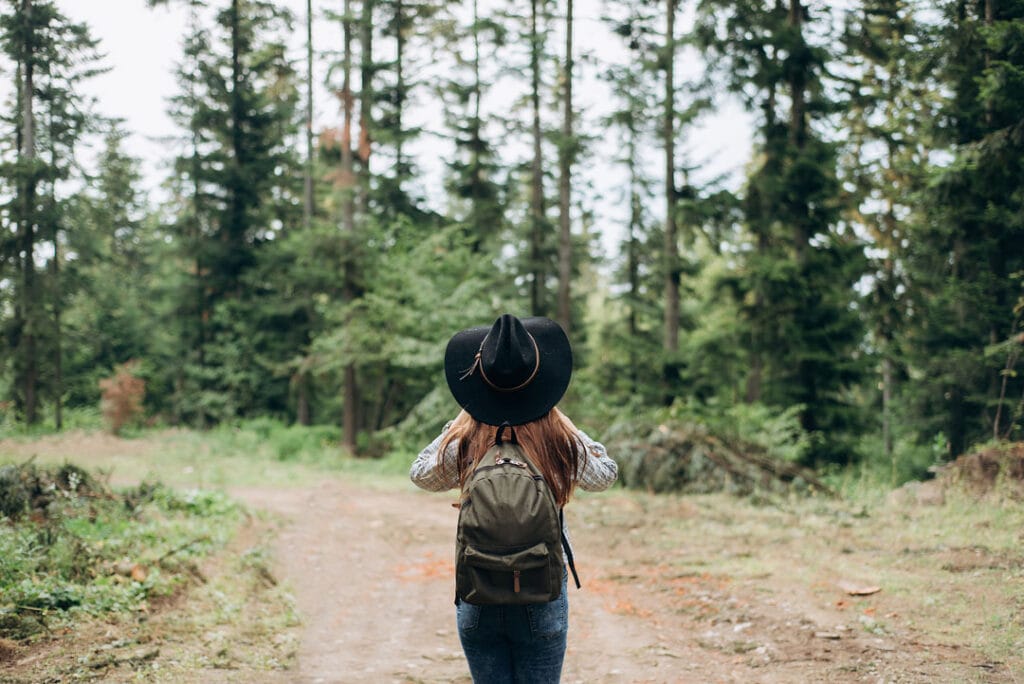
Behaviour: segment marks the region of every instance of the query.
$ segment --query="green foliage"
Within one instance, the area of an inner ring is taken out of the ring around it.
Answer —
[[[779,413],[764,405],[739,405],[727,408],[691,403],[676,402],[670,407],[638,415],[624,416],[606,432],[605,439],[608,447],[620,464],[620,479],[627,486],[662,492],[704,493],[714,491],[725,491],[740,494],[817,490],[823,488],[812,473],[797,466],[811,452],[814,437],[803,430],[799,417],[803,407],[795,406]]]
[[[269,418],[256,418],[233,426],[225,425],[213,431],[212,436],[228,447],[229,452],[245,452],[251,450],[265,450],[273,457],[279,460],[314,460],[324,452],[338,449],[341,435],[338,427],[330,425],[301,426],[296,424],[286,425],[277,420]]]
[[[37,480],[53,483],[47,498],[25,495],[23,510],[32,509],[31,517],[6,510],[8,517],[0,522],[0,636],[22,638],[56,622],[71,620],[78,614],[100,615],[111,611],[139,610],[149,598],[170,593],[189,578],[188,564],[228,541],[241,517],[241,509],[221,492],[194,490],[179,493],[155,483],[118,493],[111,492],[85,472],[68,465],[58,469],[37,469],[30,466],[3,466],[0,470],[0,496],[15,491],[14,482]]]
[[[861,0],[842,12],[827,3],[698,2],[693,33],[679,37],[679,53],[697,47],[704,82],[674,123],[691,123],[709,101],[728,92],[753,115],[754,145],[742,187],[729,189],[690,154],[682,131],[669,195],[679,226],[681,313],[679,351],[664,352],[665,282],[663,170],[648,163],[662,115],[665,4],[609,2],[605,24],[624,46],[624,59],[577,63],[603,73],[614,103],[599,124],[581,111],[570,140],[548,130],[552,60],[539,60],[540,81],[523,68],[531,50],[506,50],[515,35],[538,48],[563,19],[542,6],[538,35],[520,17],[490,8],[386,3],[353,19],[351,98],[360,118],[349,130],[324,129],[312,160],[313,207],[304,221],[300,189],[299,75],[288,52],[292,16],[273,2],[193,3],[171,113],[180,127],[162,208],[141,193],[142,167],[127,149],[129,131],[93,115],[80,87],[93,71],[96,43],[49,0],[35,0],[31,17],[17,2],[0,19],[9,100],[0,120],[0,347],[0,434],[19,438],[56,429],[57,402],[64,404],[63,427],[97,427],[98,382],[133,357],[146,384],[145,414],[165,423],[214,427],[209,439],[232,458],[248,451],[264,461],[395,472],[456,413],[440,373],[445,340],[456,330],[553,302],[551,202],[555,170],[553,153],[599,140],[574,166],[572,336],[577,368],[563,407],[596,436],[647,438],[658,425],[695,426],[689,445],[724,439],[781,463],[858,467],[892,484],[921,475],[934,461],[937,439],[947,459],[984,438],[1018,438],[1024,429],[1021,294],[1024,246],[1021,4],[943,2],[933,9],[903,0]],[[605,199],[623,210],[596,218],[588,184],[591,164],[602,171],[614,164],[621,183]],[[22,89],[32,66],[36,140],[31,155],[18,144],[27,130]],[[532,137],[532,95],[543,103],[537,175],[518,144]],[[431,94],[443,129],[422,136],[414,91]],[[619,225],[621,248],[597,268],[589,260],[608,240],[594,231]],[[95,168],[81,169],[75,156],[80,141],[98,142]],[[442,196],[426,198],[425,171],[443,167]],[[339,441],[381,461],[365,465],[340,458]],[[354,406],[342,397],[349,369],[354,369]],[[336,63],[327,69],[329,90],[341,92]],[[327,425],[354,416],[355,435]]]
[[[95,126],[97,118],[91,110],[92,100],[82,93],[82,82],[96,73],[97,45],[87,26],[70,21],[50,0],[39,0],[32,3],[16,3],[0,14],[0,50],[4,63],[5,91],[14,95],[0,117],[0,231],[0,340],[4,341],[0,359],[0,386],[8,390],[0,401],[12,401],[14,411],[27,423],[34,424],[43,418],[43,400],[61,400],[64,390],[56,359],[62,350],[62,334],[59,313],[65,306],[67,287],[60,277],[61,252],[69,234],[77,228],[70,215],[66,181],[80,176],[75,154],[81,142]]]
[[[190,145],[175,159],[175,186],[181,197],[171,231],[178,254],[178,267],[187,273],[177,282],[177,345],[170,360],[176,396],[172,408],[179,418],[201,426],[266,410],[283,412],[288,380],[268,370],[294,354],[294,338],[284,350],[265,334],[292,330],[294,326],[261,317],[263,297],[282,286],[258,268],[262,252],[299,223],[299,163],[291,141],[297,130],[298,90],[283,38],[291,26],[291,14],[267,1],[237,3],[203,17],[212,23],[188,37],[185,63],[178,73],[185,92],[175,100],[173,115],[188,132]]]
[[[371,431],[376,432],[405,418],[440,383],[444,346],[453,331],[493,319],[506,305],[493,291],[493,273],[485,261],[474,257],[472,243],[457,225],[436,228],[431,234],[422,234],[404,218],[393,225],[379,226],[370,239],[383,248],[366,265],[365,287],[361,297],[348,305],[333,304],[325,313],[327,328],[312,343],[316,372],[337,374],[350,363],[357,367],[362,396],[360,412]]]
[[[967,6],[945,2],[933,55],[940,76],[947,86],[929,133],[948,146],[953,156],[949,163],[932,169],[922,200],[924,215],[912,227],[908,263],[916,316],[906,338],[911,377],[917,382],[908,397],[913,402],[922,442],[937,430],[949,435],[949,458],[963,453],[970,443],[986,439],[995,431],[1002,434],[1018,420],[995,408],[1007,396],[1020,396],[1024,381],[1003,375],[1007,359],[985,354],[988,346],[1013,337],[1019,319],[1013,310],[1021,291],[1011,275],[1024,270],[1024,140],[1019,136],[1024,99],[1013,75],[1024,68],[1024,39],[1018,28],[1024,14],[1019,2],[1000,6],[989,20],[981,6]],[[996,415],[1004,421],[996,428]]]

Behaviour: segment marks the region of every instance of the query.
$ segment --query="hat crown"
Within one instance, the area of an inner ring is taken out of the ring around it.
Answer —
[[[476,420],[487,425],[499,426],[506,423],[513,426],[529,423],[547,414],[562,398],[569,384],[572,370],[572,352],[567,335],[555,321],[541,317],[518,318],[510,314],[503,314],[490,325],[470,328],[458,332],[450,339],[445,352],[445,377],[453,396],[462,408]]]
[[[501,389],[520,388],[531,381],[536,374],[539,363],[539,352],[536,342],[517,317],[504,313],[495,322],[481,344],[480,353],[481,369],[487,381],[496,388]]]

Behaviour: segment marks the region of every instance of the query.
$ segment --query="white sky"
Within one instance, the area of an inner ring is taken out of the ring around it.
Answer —
[[[181,55],[188,14],[183,2],[172,2],[172,6],[147,9],[145,0],[56,0],[59,7],[69,18],[87,23],[100,44],[110,71],[91,80],[84,88],[98,98],[101,113],[125,119],[125,128],[131,132],[132,153],[143,160],[147,188],[154,192],[168,172],[162,165],[174,155],[159,139],[179,133],[166,113],[169,97],[176,93],[173,70]],[[616,150],[608,149],[613,140],[601,137],[597,122],[609,100],[604,86],[596,76],[595,68],[582,66],[575,96],[584,118],[580,128],[598,136],[585,172],[593,187],[597,229],[602,235],[606,251],[612,251],[620,236],[625,210],[617,200],[617,186],[622,185],[622,173],[612,165]],[[694,175],[696,181],[727,173],[734,188],[750,152],[750,119],[734,104],[724,103],[680,145],[680,161],[706,165]],[[619,38],[612,36],[601,21],[602,0],[577,0],[575,41],[580,52],[590,52],[603,61],[622,58]],[[427,197],[442,197],[440,172],[445,152],[438,153],[434,139],[426,135],[418,144]],[[314,42],[320,51],[339,44],[340,28],[319,16],[326,8],[337,9],[341,1],[314,0]],[[278,0],[295,14],[294,56],[299,70],[304,69],[303,53],[305,0]],[[323,86],[315,96],[315,126],[336,122],[339,107]],[[317,82],[323,84],[325,58],[316,60]],[[561,52],[562,38],[553,35],[549,49]],[[484,5],[507,7],[508,1],[492,0]],[[660,150],[651,148],[651,159],[657,161]],[[509,151],[498,149],[499,157],[506,158]],[[429,92],[421,91],[417,97],[430,98]],[[547,123],[553,127],[558,124],[552,117]],[[419,101],[429,111],[430,102]],[[386,50],[384,39],[377,42]]]

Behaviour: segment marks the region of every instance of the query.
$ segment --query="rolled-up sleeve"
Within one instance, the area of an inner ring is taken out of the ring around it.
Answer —
[[[449,445],[444,454],[443,469],[440,465],[438,454],[441,442],[450,425],[450,422],[442,431],[428,446],[423,449],[411,465],[410,472],[410,479],[416,486],[429,491],[444,491],[458,486],[457,455],[457,445],[453,443]]]
[[[577,475],[577,486],[586,491],[600,491],[609,488],[617,478],[617,463],[608,455],[604,445],[591,439],[586,433],[581,430],[578,433],[584,449],[584,454],[580,460]]]

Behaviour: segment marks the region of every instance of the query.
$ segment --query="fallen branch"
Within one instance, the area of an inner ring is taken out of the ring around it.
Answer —
[[[158,558],[155,562],[155,564],[161,564],[164,560],[201,542],[212,542],[211,538],[207,535],[202,535],[168,551]]]

